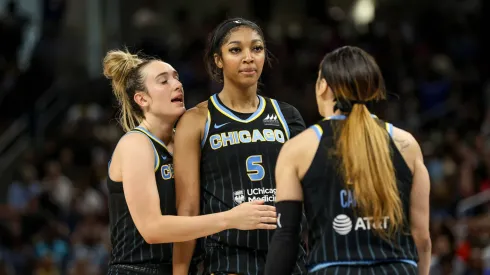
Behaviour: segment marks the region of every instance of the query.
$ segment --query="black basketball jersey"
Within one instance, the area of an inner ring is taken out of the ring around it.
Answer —
[[[172,260],[172,244],[148,244],[138,231],[131,217],[125,198],[122,182],[114,182],[108,177],[107,182],[109,193],[110,232],[112,248],[110,264],[142,264],[146,263],[161,264],[171,264]],[[127,133],[136,134],[143,134],[147,136],[152,143],[154,151],[155,159],[154,169],[156,182],[160,199],[160,207],[163,215],[176,215],[175,191],[172,155],[168,151],[164,143],[145,129],[140,126]]]
[[[202,214],[210,214],[228,210],[242,203],[257,200],[263,200],[271,206],[275,201],[275,167],[278,155],[282,145],[290,138],[290,130],[277,101],[273,99],[258,96],[260,104],[253,114],[239,114],[229,109],[223,105],[215,93],[208,101],[208,117],[205,128],[205,134],[202,141],[201,168],[201,184],[203,197],[202,208]],[[229,245],[263,250],[267,250],[271,237],[272,231],[262,230],[245,231],[233,230],[227,230],[207,237],[216,241]]]
[[[395,233],[393,241],[386,241],[373,232],[372,228],[377,226],[387,228],[389,221],[387,216],[380,224],[375,224],[370,217],[361,217],[356,215],[354,211],[356,204],[355,194],[348,188],[338,170],[341,161],[331,153],[336,146],[334,132],[341,127],[345,116],[333,116],[311,127],[317,134],[320,140],[318,149],[311,164],[302,181],[304,196],[304,206],[309,228],[309,245],[308,266],[314,270],[341,264],[345,265],[368,264],[387,261],[401,261],[416,265],[418,258],[416,247],[408,226]],[[412,173],[390,137],[390,144],[397,182],[405,216],[408,220],[409,214]],[[392,125],[373,118],[379,121],[381,127],[385,126],[391,136],[392,130]]]

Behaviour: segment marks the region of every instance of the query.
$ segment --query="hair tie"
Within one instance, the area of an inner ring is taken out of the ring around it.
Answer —
[[[345,113],[349,113],[351,112],[354,105],[357,104],[366,105],[366,103],[365,101],[353,100],[343,100],[337,99],[335,104],[334,107],[334,113],[336,110],[340,110],[340,111]]]

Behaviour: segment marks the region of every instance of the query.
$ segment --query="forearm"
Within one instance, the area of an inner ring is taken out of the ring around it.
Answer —
[[[162,216],[158,219],[155,220],[146,227],[146,234],[151,242],[152,243],[161,243],[184,242],[192,240],[219,232],[228,229],[228,224],[226,218],[226,212],[219,213],[192,217],[180,216]]]
[[[427,238],[423,240],[418,240],[415,238],[416,245],[419,258],[418,267],[419,271],[419,275],[428,275],[430,270],[431,252],[431,242],[430,238]]]
[[[191,263],[194,250],[195,250],[196,242],[195,238],[188,241],[179,242],[175,242],[173,246],[173,275],[187,275],[189,272],[190,263]],[[178,204],[178,216],[197,216],[199,213],[199,208],[195,206],[191,205],[184,205]]]
[[[278,228],[274,234],[268,253],[265,270],[265,275],[286,274],[292,274],[297,258],[300,240],[300,228],[302,209],[302,202],[298,201],[283,201],[276,203],[277,215],[282,215],[278,219]]]
[[[266,270],[265,274],[268,275],[292,274],[295,265],[297,261],[299,246],[300,238],[298,234],[292,234],[288,236],[276,236],[277,231],[273,238],[274,240],[269,248],[268,253],[266,264]]]
[[[427,275],[429,274],[430,266],[431,256],[430,252],[424,252],[420,253],[419,251],[419,260],[418,265],[419,271],[419,275]]]

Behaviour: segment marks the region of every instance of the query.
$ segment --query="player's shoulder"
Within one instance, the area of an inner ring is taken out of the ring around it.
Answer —
[[[320,139],[320,137],[313,127],[309,127],[309,128],[303,131],[286,142],[283,146],[282,151],[292,157],[296,157],[303,154],[309,150],[307,149],[314,149],[315,151],[318,146]]]
[[[296,107],[295,107],[291,104],[284,101],[281,101],[276,99],[270,98],[273,102],[277,103],[278,107],[284,112],[289,112],[293,113],[296,112],[300,113],[299,112]]]
[[[202,132],[207,118],[208,111],[207,100],[198,104],[194,107],[189,109],[180,117],[176,127],[176,136],[178,136],[177,140],[182,138],[185,136],[195,136]]]
[[[135,130],[131,130],[123,135],[120,139],[119,144],[124,145],[128,145],[126,144],[133,145],[139,142],[148,140],[148,137],[143,133],[139,131]]]
[[[197,104],[196,106],[186,111],[187,112],[183,115],[194,116],[207,116],[208,108],[208,102],[207,100]]]
[[[187,123],[192,122],[190,123],[198,122],[207,118],[208,110],[208,101],[204,101],[199,103],[194,107],[187,110],[186,111],[179,120],[179,124],[182,122]]]
[[[281,112],[288,123],[298,123],[302,126],[303,130],[305,128],[305,124],[302,116],[298,109],[294,106],[293,105],[283,101],[280,101],[273,99],[276,103],[279,110]]]
[[[409,132],[400,128],[393,126],[393,130],[392,137],[395,142],[402,142],[402,140],[405,145],[417,145],[418,147],[418,143],[414,136]]]
[[[414,167],[414,162],[418,160],[423,160],[423,156],[421,148],[415,137],[409,132],[405,130],[393,126],[392,138],[398,150],[402,155],[412,172]]]
[[[203,111],[203,110],[207,111],[208,109],[208,100],[204,100],[206,101],[203,101],[199,103],[193,108],[192,109],[200,110]]]
[[[151,148],[151,141],[148,136],[141,132],[132,130],[128,132],[120,138],[120,139],[115,149],[117,151],[127,152],[130,151],[135,150],[139,150],[146,147]]]
[[[278,161],[278,169],[296,169],[298,177],[302,180],[310,167],[318,149],[320,142],[317,134],[314,129],[310,127],[288,141],[284,145],[281,150]]]

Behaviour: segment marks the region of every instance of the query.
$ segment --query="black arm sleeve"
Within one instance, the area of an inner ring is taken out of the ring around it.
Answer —
[[[292,138],[306,129],[305,123],[301,115],[297,109],[293,106],[287,103],[278,101],[278,104],[290,129],[290,137]]]
[[[273,236],[267,255],[265,271],[265,275],[291,275],[297,260],[300,238],[300,226],[302,215],[302,201],[280,201],[275,204],[278,215],[277,220],[277,228]]]

